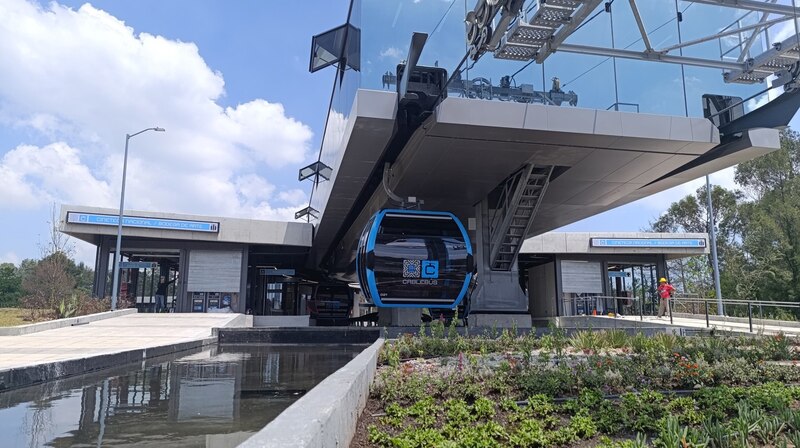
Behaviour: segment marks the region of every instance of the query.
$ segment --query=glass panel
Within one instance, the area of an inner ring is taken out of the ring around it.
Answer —
[[[312,49],[310,65],[310,71],[313,72],[329,66],[339,61],[343,54],[345,39],[347,32],[347,24],[341,26],[319,35],[313,37],[312,42]]]
[[[346,48],[348,64],[336,72],[331,101],[318,160],[333,168],[334,178],[343,154],[343,138],[357,88],[392,90],[397,88],[397,65],[405,62],[412,32],[425,32],[429,36],[419,61],[420,65],[444,68],[452,78],[447,96],[484,100],[519,102],[648,113],[702,117],[702,95],[710,93],[736,96],[747,99],[765,88],[764,83],[750,84],[725,83],[721,69],[570,53],[565,49],[552,54],[542,63],[497,59],[489,52],[474,64],[468,57],[466,15],[475,8],[476,0],[352,0]],[[669,49],[677,44],[705,37],[720,30],[749,26],[761,20],[761,13],[749,13],[738,9],[672,0],[649,0],[636,2],[652,47],[656,50],[670,49],[667,54],[733,61],[759,54],[791,33],[794,24],[788,20],[784,26],[775,26],[768,36],[759,36],[746,48],[750,30],[691,46]],[[605,11],[602,3],[564,43],[568,44],[642,51],[645,45],[628,2],[614,2],[609,13]],[[310,205],[324,214],[333,181],[313,186]],[[781,88],[745,101],[745,112],[760,106],[781,93]],[[523,5],[523,18],[528,21],[538,1],[528,0]],[[778,0],[776,4],[789,5],[791,0]],[[333,45],[331,55],[340,47]]]

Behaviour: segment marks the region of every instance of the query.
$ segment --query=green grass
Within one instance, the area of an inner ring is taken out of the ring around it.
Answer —
[[[0,327],[5,327],[22,325],[31,323],[33,322],[24,320],[29,311],[21,308],[0,308]]]

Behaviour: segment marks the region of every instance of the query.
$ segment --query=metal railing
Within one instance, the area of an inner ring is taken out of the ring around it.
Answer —
[[[770,320],[777,325],[795,322],[800,331],[800,302],[727,299],[722,300],[725,315],[718,315],[717,300],[688,295],[678,295],[670,299],[666,311],[670,320],[670,324],[674,324],[675,313],[679,315],[703,316],[707,328],[711,328],[714,322],[723,321],[729,323],[746,323],[751,334],[760,325],[762,330]],[[574,315],[604,315],[613,314],[615,318],[624,315],[630,316],[638,314],[641,321],[645,316],[655,315],[660,299],[656,297],[642,299],[642,297],[622,297],[598,295],[566,298],[562,299],[565,310]],[[652,305],[650,312],[645,312],[645,305]],[[769,312],[770,308],[780,310],[776,312]]]
[[[795,318],[798,313],[792,314],[786,310],[791,309],[800,309],[800,303],[796,302],[729,299],[722,299],[725,315],[717,315],[717,299],[708,299],[697,297],[681,297],[671,299],[670,314],[671,322],[673,310],[677,313],[693,314],[702,314],[705,319],[707,328],[711,328],[711,321],[717,321],[722,319],[730,323],[745,323],[735,321],[736,319],[747,320],[749,331],[754,333],[754,319],[758,320],[763,329],[767,321],[779,322],[783,319],[786,324],[788,318]],[[783,311],[780,313],[767,313],[765,318],[765,309],[776,308]],[[799,329],[800,322],[796,322]]]
[[[637,103],[620,102],[616,102],[609,106],[606,110],[611,110],[612,108],[616,111],[619,111],[619,106],[628,106],[635,107],[637,113],[641,112],[640,111],[640,105]]]
[[[622,297],[598,295],[590,295],[592,296],[574,297],[562,299],[564,303],[564,310],[569,309],[572,315],[604,315],[612,313],[616,316],[621,315],[621,310],[626,314],[638,314],[642,316],[643,311],[639,297]],[[636,306],[636,302],[639,302],[639,307]]]

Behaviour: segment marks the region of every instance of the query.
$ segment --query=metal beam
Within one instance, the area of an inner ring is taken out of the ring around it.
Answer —
[[[398,90],[398,99],[401,101],[406,99],[408,83],[412,73],[415,69],[421,55],[423,49],[428,37],[426,33],[413,32],[408,54],[408,58]]]
[[[692,0],[693,3],[704,4],[756,11],[764,12],[787,15],[794,15],[796,11],[794,6],[788,5],[783,5],[768,3],[752,0]]]
[[[501,18],[494,30],[507,30],[511,23],[519,14],[524,5],[524,0],[510,0],[502,10]],[[503,32],[495,32],[490,40],[487,44],[487,46],[490,51],[494,51],[500,43],[501,39],[506,34]]]
[[[630,6],[638,27],[647,52],[654,52],[652,47],[637,6],[635,0],[629,0]]]
[[[787,60],[797,61],[797,55],[787,54],[800,44],[800,36],[793,35],[781,42],[776,44],[772,48],[753,58],[743,66],[724,74],[726,81],[731,82],[736,80],[741,76],[753,72],[770,73],[775,73],[781,69],[777,66],[782,58]]]
[[[650,53],[630,50],[605,48],[582,45],[568,44],[563,44],[559,47],[559,51],[571,53],[584,54],[639,60],[670,63],[710,68],[716,68],[726,70],[742,70],[746,68],[745,64],[683,56],[668,55],[655,52]]]
[[[755,39],[762,31],[766,29],[766,27],[762,29],[756,29],[749,37],[745,43],[744,47],[740,49],[740,54],[736,61],[743,62],[745,59],[752,45],[755,41]],[[771,13],[764,12],[759,20],[759,24],[764,24],[768,19]],[[772,4],[777,0],[771,0]]]
[[[540,64],[551,54],[557,50],[567,37],[569,37],[576,29],[582,25],[590,13],[592,13],[603,0],[587,0],[581,7],[571,18],[570,22],[562,26],[553,36],[551,40],[544,45],[536,57],[536,61]]]
[[[739,28],[732,29],[712,35],[676,44],[657,51],[661,53],[665,53],[676,49],[698,44],[719,38],[739,33],[753,29],[764,27],[768,27],[778,23],[792,19],[788,15],[780,18],[771,20],[772,21],[761,22]],[[750,36],[751,39],[761,31],[755,31],[752,36]],[[747,47],[749,50],[749,45]]]

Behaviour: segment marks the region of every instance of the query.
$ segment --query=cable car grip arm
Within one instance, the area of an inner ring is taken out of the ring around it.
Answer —
[[[424,201],[417,199],[419,198],[408,196],[410,197],[405,198],[398,195],[394,192],[392,190],[389,186],[388,180],[391,175],[391,164],[387,162],[384,165],[382,180],[382,185],[387,195],[391,200],[396,202],[404,208],[408,204],[415,204],[418,209],[424,204]]]

